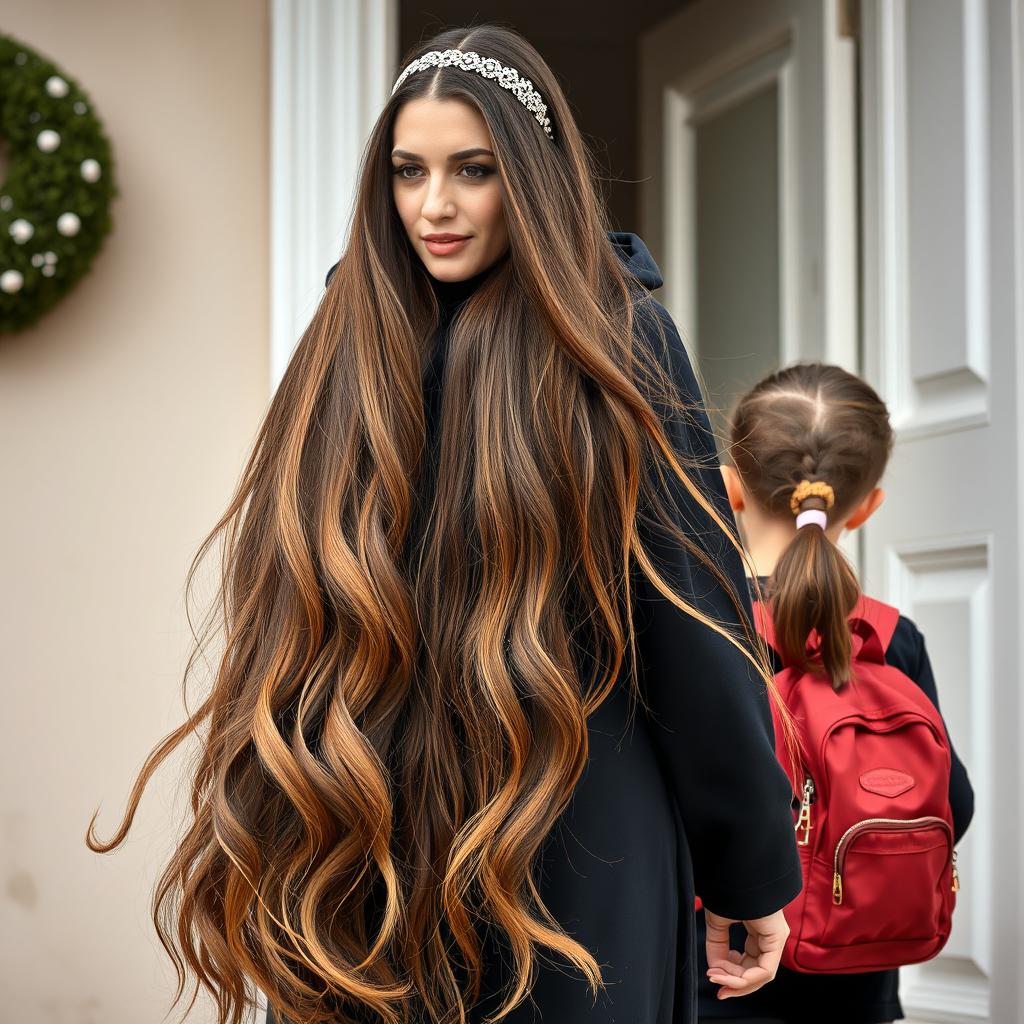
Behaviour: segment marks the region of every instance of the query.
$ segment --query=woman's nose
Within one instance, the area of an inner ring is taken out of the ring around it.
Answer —
[[[431,221],[450,218],[456,212],[444,179],[435,177],[428,183],[427,190],[422,209],[422,216],[426,219]]]

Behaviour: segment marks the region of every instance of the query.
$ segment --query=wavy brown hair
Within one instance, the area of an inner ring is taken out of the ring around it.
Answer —
[[[221,543],[220,599],[206,619],[185,679],[212,636],[223,636],[212,690],[195,712],[151,752],[136,781],[122,822],[108,841],[86,836],[92,850],[110,851],[124,840],[150,776],[177,746],[195,735],[200,757],[191,788],[191,820],[157,886],[153,920],[179,974],[178,1001],[191,974],[215,996],[219,1024],[240,1022],[258,986],[280,1012],[297,1021],[462,1021],[481,990],[481,936],[490,929],[506,942],[515,976],[496,1020],[528,994],[542,946],[580,969],[596,994],[602,972],[591,953],[567,934],[544,906],[531,872],[535,855],[568,801],[587,759],[587,719],[625,672],[635,693],[630,573],[642,570],[662,594],[757,659],[743,603],[733,594],[743,631],[723,629],[669,587],[639,538],[638,505],[708,564],[667,500],[666,473],[724,530],[730,528],[693,482],[695,470],[668,440],[661,410],[681,401],[654,343],[638,344],[641,316],[665,334],[646,292],[628,275],[609,242],[593,166],[556,78],[534,49],[513,31],[485,26],[442,33],[406,56],[457,46],[497,58],[530,79],[548,103],[554,141],[510,93],[478,75],[447,68],[411,75],[383,109],[365,149],[348,246],[275,394],[234,498],[192,562],[188,584],[215,543]],[[402,103],[423,95],[472,103],[488,124],[502,184],[511,251],[493,267],[452,324],[432,502],[420,504],[426,431],[421,370],[440,315],[426,270],[409,245],[390,195],[392,124]],[[576,650],[590,652],[596,671],[581,679]]]
[[[894,442],[886,406],[867,382],[837,366],[808,363],[786,368],[765,378],[740,399],[732,419],[730,452],[745,489],[759,507],[775,517],[792,518],[791,496],[803,480],[827,483],[834,492],[834,505],[826,511],[830,521],[842,521],[882,478]],[[847,620],[861,593],[854,571],[839,548],[819,528],[799,528],[778,561],[766,588],[776,642],[786,665],[828,676],[836,690],[850,680],[852,643]],[[800,509],[826,509],[825,499],[812,495],[800,501]],[[819,637],[818,652],[811,658],[806,645],[813,632]]]

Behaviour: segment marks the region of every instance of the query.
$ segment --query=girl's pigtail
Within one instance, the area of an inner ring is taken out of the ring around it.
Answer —
[[[826,510],[835,502],[831,488],[826,483],[805,481],[794,490],[791,506],[796,514],[810,513],[811,522],[801,523],[799,515],[797,533],[777,562],[769,584],[770,605],[776,643],[786,665],[807,672],[822,672],[830,678],[833,688],[837,690],[850,680],[852,641],[847,620],[860,595],[860,588],[854,571],[839,548],[825,534]]]

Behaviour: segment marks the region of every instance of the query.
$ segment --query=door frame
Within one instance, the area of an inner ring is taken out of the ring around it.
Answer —
[[[392,90],[398,57],[397,0],[271,0],[271,122],[270,126],[271,232],[271,330],[270,347],[271,391],[276,389],[295,345],[309,321],[322,292],[325,274],[345,248],[359,164],[369,132]]]

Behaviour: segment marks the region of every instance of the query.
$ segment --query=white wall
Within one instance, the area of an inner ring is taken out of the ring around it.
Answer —
[[[2,28],[60,65],[87,88],[112,140],[122,195],[114,205],[115,228],[91,274],[31,332],[0,339],[0,643],[5,727],[0,752],[0,1021],[22,1024],[135,1024],[160,1021],[169,1007],[174,979],[147,915],[151,890],[183,816],[172,817],[173,767],[159,775],[125,849],[104,858],[88,852],[82,840],[92,809],[101,802],[100,833],[113,830],[134,774],[152,745],[182,718],[180,679],[190,642],[181,592],[189,559],[230,495],[269,392],[268,18],[265,4],[248,0],[92,0],[88,3],[35,0],[5,7]]]

